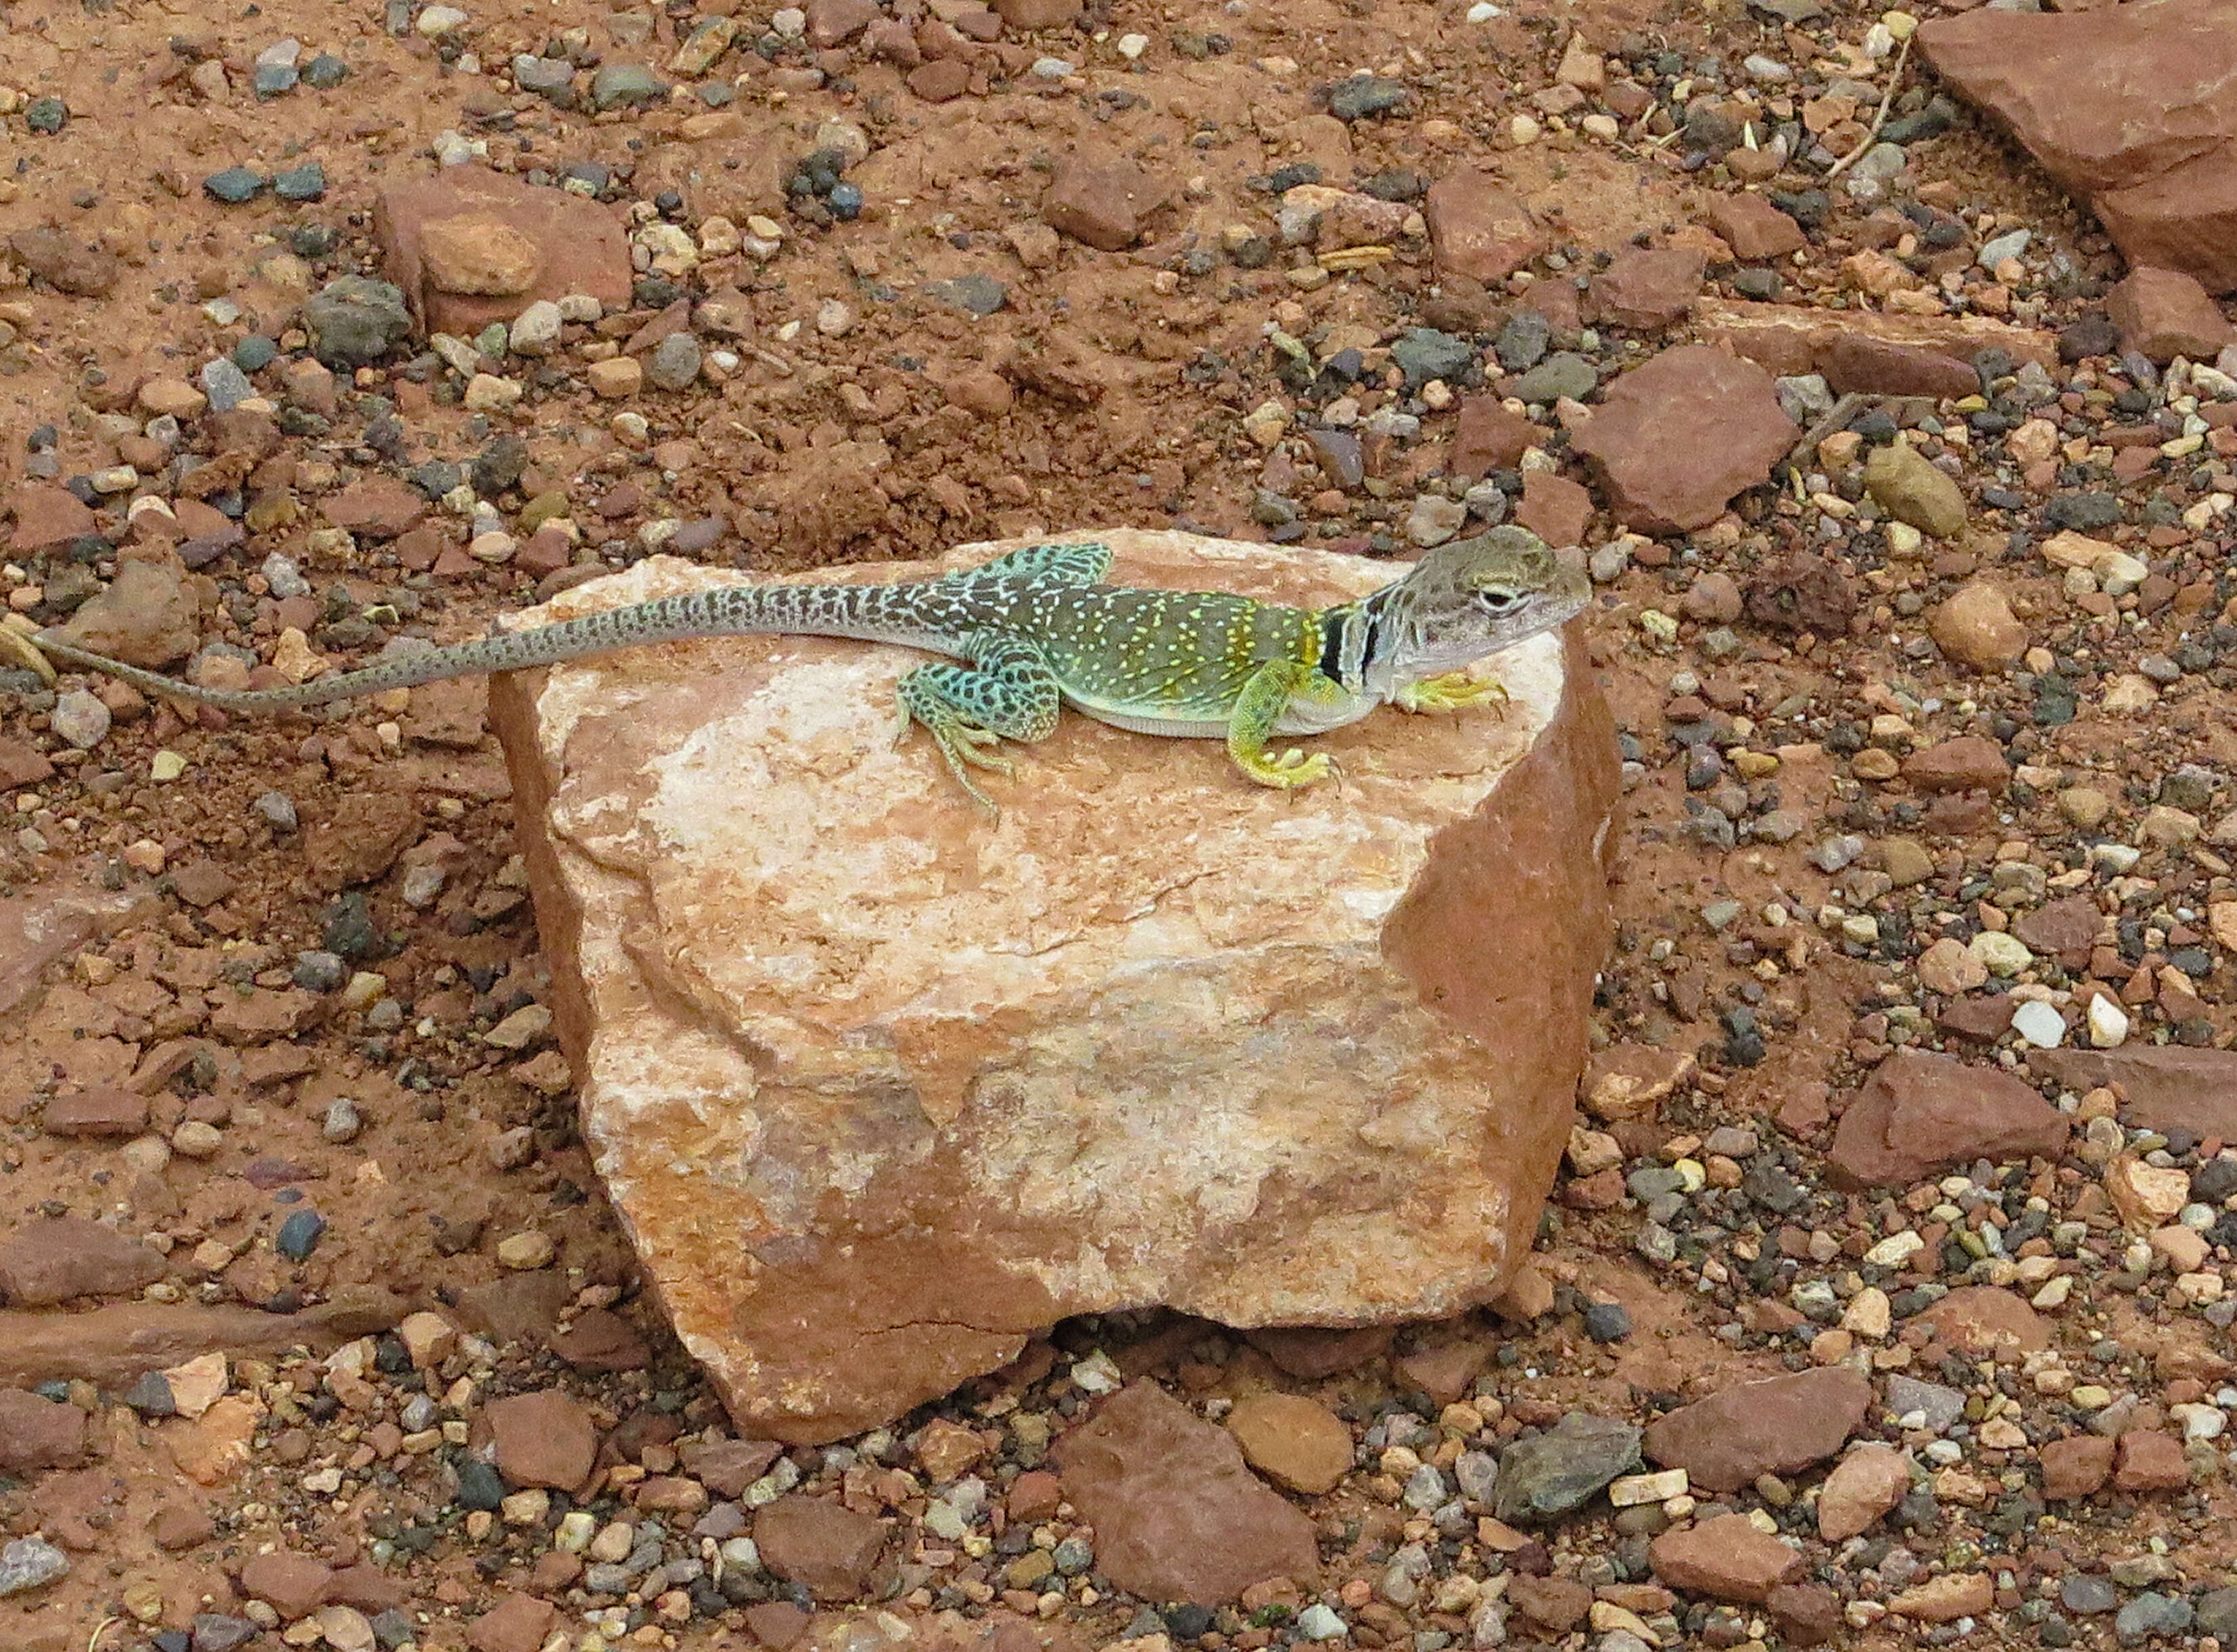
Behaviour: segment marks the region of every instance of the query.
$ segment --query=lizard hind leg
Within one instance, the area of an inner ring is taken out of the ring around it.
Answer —
[[[977,785],[969,771],[975,767],[1010,776],[1014,766],[994,750],[1004,738],[1032,743],[1046,737],[1056,726],[1061,702],[1059,682],[1037,648],[1022,639],[997,636],[973,644],[968,664],[940,663],[921,666],[904,676],[897,688],[905,734],[908,722],[922,724],[933,737],[956,779],[975,800],[991,809],[996,807]]]

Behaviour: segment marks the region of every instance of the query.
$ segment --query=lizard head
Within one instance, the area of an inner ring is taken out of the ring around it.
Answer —
[[[1401,682],[1454,670],[1565,623],[1587,605],[1590,585],[1583,568],[1564,559],[1535,535],[1518,526],[1502,525],[1477,537],[1431,548],[1391,590],[1385,618],[1393,622],[1392,663]]]

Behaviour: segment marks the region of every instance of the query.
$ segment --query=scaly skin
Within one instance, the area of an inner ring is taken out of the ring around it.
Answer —
[[[1326,755],[1267,750],[1273,736],[1316,733],[1355,721],[1385,702],[1415,711],[1453,710],[1504,692],[1468,677],[1461,667],[1569,619],[1589,596],[1585,578],[1523,529],[1505,527],[1427,552],[1406,575],[1359,601],[1315,610],[1276,605],[1231,594],[1105,586],[1112,554],[1102,544],[1037,545],[940,579],[874,585],[780,585],[725,587],[653,600],[469,643],[395,655],[371,665],[286,688],[232,691],[191,685],[89,652],[54,629],[32,639],[47,656],[117,677],[152,693],[245,715],[290,710],[446,678],[542,666],[616,650],[690,638],[749,633],[811,634],[897,644],[950,657],[909,671],[899,684],[902,731],[921,724],[970,796],[991,807],[969,770],[1012,771],[999,743],[1046,738],[1064,704],[1118,726],[1167,736],[1224,738],[1236,764],[1256,783],[1284,789],[1310,783],[1334,771]]]

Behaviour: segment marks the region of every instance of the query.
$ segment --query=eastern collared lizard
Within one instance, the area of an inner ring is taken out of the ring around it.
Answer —
[[[1385,702],[1416,712],[1455,710],[1504,693],[1462,668],[1573,618],[1588,599],[1587,578],[1524,529],[1508,526],[1427,551],[1406,574],[1358,600],[1316,609],[1277,605],[1233,594],[1105,585],[1112,553],[1101,543],[1038,544],[938,578],[899,583],[736,585],[663,598],[468,643],[394,654],[369,665],[288,687],[234,691],[187,684],[92,653],[51,628],[28,640],[53,657],[111,675],[155,694],[240,713],[274,713],[458,677],[531,668],[624,648],[697,637],[753,633],[807,634],[896,644],[950,658],[910,670],[899,683],[901,737],[914,722],[927,728],[965,790],[992,808],[969,770],[1013,772],[998,743],[1046,738],[1064,704],[1118,728],[1167,737],[1224,737],[1237,765],[1255,782],[1280,789],[1307,784],[1333,771],[1327,755],[1267,750],[1270,737],[1316,734],[1356,721]]]

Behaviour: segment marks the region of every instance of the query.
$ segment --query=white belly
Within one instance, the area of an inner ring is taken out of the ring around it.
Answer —
[[[1225,739],[1229,726],[1226,719],[1174,719],[1118,711],[1066,699],[1068,704],[1100,722],[1131,731],[1169,737]],[[1375,701],[1362,697],[1326,704],[1293,703],[1276,725],[1276,734],[1286,737],[1310,736],[1356,722],[1374,709]]]

